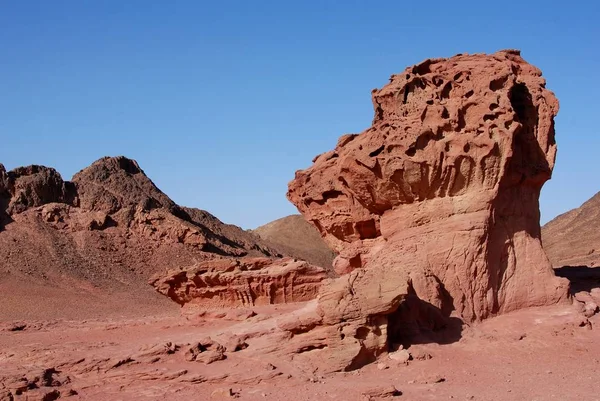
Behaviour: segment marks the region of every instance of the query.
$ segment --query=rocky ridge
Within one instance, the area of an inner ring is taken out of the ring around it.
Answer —
[[[257,236],[236,226],[224,224],[209,213],[198,209],[180,207],[155,186],[135,161],[124,157],[105,157],[75,175],[71,181],[64,181],[55,169],[41,166],[29,166],[7,171],[0,165],[0,267],[5,273],[0,280],[0,287],[7,295],[5,312],[12,315],[50,313],[67,315],[100,311],[107,304],[117,311],[154,305],[161,310],[165,308],[163,299],[155,295],[146,282],[153,273],[183,268],[214,259],[253,257],[278,259],[283,254]],[[44,293],[49,310],[26,304]],[[55,291],[62,291],[64,301],[56,297]],[[75,306],[72,299],[80,299],[81,303]],[[231,305],[237,305],[237,300],[231,299]],[[92,299],[91,294],[97,295],[101,299]],[[18,295],[31,293],[32,297]],[[57,306],[52,302],[65,302]]]

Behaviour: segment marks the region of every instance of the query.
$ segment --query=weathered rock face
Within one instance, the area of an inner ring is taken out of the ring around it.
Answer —
[[[261,243],[257,237],[235,226],[225,224],[207,212],[197,209],[181,207],[176,204],[153,183],[135,161],[121,156],[102,158],[78,173],[72,179],[77,192],[78,205],[84,210],[105,216],[106,225],[113,224],[127,228],[151,239],[190,245],[204,251],[223,255],[242,256],[252,253],[256,256],[262,255],[276,256],[280,253]]]
[[[104,157],[73,176],[72,181],[76,184],[80,206],[87,210],[100,211],[110,214],[129,206],[135,207],[140,206],[147,210],[158,208],[163,208],[170,210],[176,207],[175,203],[154,185],[135,161],[121,156],[119,157]]]
[[[316,297],[322,281],[326,276],[326,269],[288,258],[281,259],[259,258],[223,258],[202,262],[184,270],[172,270],[163,274],[157,274],[151,278],[150,283],[161,293],[169,297],[181,305],[191,304],[193,306],[205,308],[215,308],[286,303],[311,300]]]
[[[3,187],[5,192],[10,196],[10,200],[6,210],[9,214],[16,213],[20,213],[32,207],[40,206],[47,203],[54,202],[72,203],[75,195],[74,187],[69,183],[65,183],[59,173],[54,169],[42,166],[34,165],[17,168],[6,173],[3,170],[0,174],[4,177],[0,179],[0,188]]]
[[[360,134],[342,136],[335,149],[315,158],[313,167],[298,172],[289,186],[288,197],[340,255],[333,264],[340,274],[356,271],[323,288],[318,305],[323,325],[335,327],[344,334],[335,341],[355,348],[350,359],[341,363],[345,368],[372,358],[405,333],[442,327],[451,313],[469,322],[523,307],[555,303],[567,297],[567,282],[555,276],[540,243],[538,198],[543,183],[550,178],[556,153],[553,118],[558,111],[558,101],[545,86],[540,70],[526,63],[517,51],[503,51],[490,55],[461,55],[448,59],[428,60],[392,77],[389,84],[372,94],[375,113],[372,127]]]

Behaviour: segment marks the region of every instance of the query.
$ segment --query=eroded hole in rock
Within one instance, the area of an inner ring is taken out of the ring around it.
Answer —
[[[509,97],[512,107],[517,115],[518,122],[525,123],[535,120],[534,123],[537,122],[537,111],[533,103],[531,95],[526,85],[522,83],[518,83],[512,87],[509,93]]]
[[[380,163],[379,165],[379,160],[377,160],[376,159],[375,164],[371,170],[376,177],[380,179],[383,178],[383,174],[382,171]]]
[[[311,351],[322,349],[326,348],[328,346],[325,344],[320,344],[316,345],[308,345],[304,347],[302,347],[298,350],[298,354],[299,354]]]
[[[358,222],[355,225],[357,234],[358,233],[361,240],[363,239],[376,238],[379,234],[374,220],[370,220],[366,221]]]
[[[473,90],[468,90],[470,91],[466,92],[464,96],[466,97],[464,98],[471,98],[469,97],[473,96],[474,92]]]
[[[343,240],[347,237],[353,234],[354,234],[353,224],[351,222],[347,222],[337,225],[333,226],[330,230],[332,235],[341,240]]]
[[[421,63],[413,67],[412,72],[417,75],[423,75],[427,74],[431,72],[430,67],[433,61],[428,59]],[[407,75],[408,79],[409,75]]]
[[[312,202],[322,205],[324,205],[328,201],[345,195],[341,192],[336,190],[330,190],[328,191],[323,192],[321,200],[312,200]]]
[[[451,82],[448,82],[444,87],[442,90],[441,94],[441,98],[443,99],[447,99],[450,98],[450,94],[452,89],[452,85]]]
[[[508,77],[506,76],[491,81],[489,85],[490,90],[495,91],[497,91],[503,88],[505,83],[506,83]]]
[[[426,84],[422,79],[418,78],[417,78],[405,85],[405,86],[400,92],[400,96],[401,94],[403,98],[403,102],[405,105],[408,101],[409,94],[414,93],[417,89],[421,89],[421,90],[426,88]]]
[[[350,267],[355,268],[353,269],[362,267],[362,261],[361,256],[362,255],[358,254],[353,257],[349,259],[349,261]]]
[[[384,117],[384,112],[382,107],[380,103],[376,102],[375,113],[376,117],[374,118],[377,120],[382,120]]]
[[[375,157],[381,153],[385,148],[384,144],[383,146],[382,144],[380,147],[373,151],[369,153],[370,158],[371,157]]]
[[[551,125],[549,133],[549,143],[550,145],[554,145],[556,144],[555,133],[555,124],[553,119],[551,122]]]
[[[537,127],[539,115],[528,88],[524,83],[517,83],[511,89],[509,93],[509,97],[511,105],[516,115],[515,120],[521,124],[515,132],[514,147],[513,155],[509,164],[510,177],[508,177],[506,183],[525,182],[539,184],[549,179],[551,171],[545,154],[537,140]]]
[[[442,118],[447,119],[450,117],[449,114],[448,110],[444,107],[441,115]]]
[[[437,141],[443,139],[443,133],[435,133],[431,131],[426,131],[417,137],[416,141],[412,144],[406,152],[407,155],[411,156],[415,154],[410,155],[408,152],[412,149],[416,150],[422,150],[426,148],[430,141],[434,140]]]
[[[464,116],[464,111],[459,111],[458,115],[457,128],[458,131],[462,131],[466,126],[466,122]]]

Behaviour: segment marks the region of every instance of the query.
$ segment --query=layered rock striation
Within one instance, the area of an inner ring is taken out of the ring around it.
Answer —
[[[198,263],[188,268],[172,270],[164,274],[157,274],[151,278],[150,283],[160,292],[181,305],[188,305],[205,308],[244,307],[306,301],[315,299],[322,282],[327,276],[324,268],[311,265],[307,262],[286,258],[278,259],[245,257],[247,258],[222,258]]]

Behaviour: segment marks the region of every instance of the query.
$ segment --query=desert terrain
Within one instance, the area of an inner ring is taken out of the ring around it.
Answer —
[[[597,197],[540,228],[539,195],[543,184],[551,178],[556,152],[554,121],[559,105],[538,68],[526,62],[516,49],[489,54],[458,55],[448,59],[429,59],[392,76],[387,86],[373,92],[374,120],[363,133],[341,136],[335,148],[314,158],[312,166],[290,178],[287,197],[301,212],[250,231],[224,223],[207,211],[177,205],[151,181],[136,161],[121,156],[101,158],[66,181],[54,168],[34,165],[10,170],[0,166],[0,400],[201,400],[224,399],[257,400],[600,400],[600,275],[594,258],[600,245],[592,229],[600,213]]]

